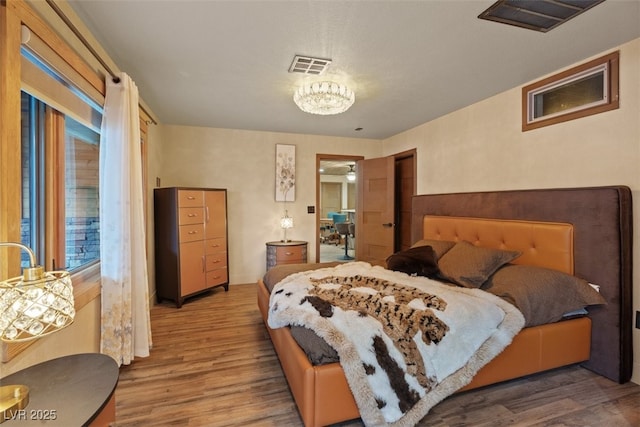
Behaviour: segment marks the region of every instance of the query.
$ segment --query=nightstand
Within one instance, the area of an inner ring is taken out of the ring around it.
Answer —
[[[278,241],[266,242],[267,252],[266,266],[268,270],[276,265],[284,264],[307,263],[307,246],[308,242],[304,241],[290,241],[286,242]]]
[[[117,364],[111,357],[96,353],[72,355],[58,358],[29,367],[1,379],[2,385],[22,384],[29,388],[29,403],[25,408],[17,411],[12,418],[7,418],[1,427],[34,425],[107,427],[115,421],[115,389],[118,381],[119,369]]]

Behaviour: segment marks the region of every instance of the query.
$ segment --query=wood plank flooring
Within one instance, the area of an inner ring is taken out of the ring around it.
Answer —
[[[228,293],[221,289],[187,301],[179,310],[169,303],[153,306],[151,313],[153,347],[150,357],[136,359],[131,365],[122,367],[116,393],[116,426],[303,426],[258,310],[255,284],[231,286]],[[452,396],[438,405],[418,425],[447,427],[460,426],[640,426],[640,386],[632,383],[620,385],[577,366],[573,366]],[[358,420],[341,423],[340,427],[354,427],[364,425]]]

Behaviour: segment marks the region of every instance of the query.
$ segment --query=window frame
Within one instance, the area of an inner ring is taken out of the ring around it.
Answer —
[[[619,51],[616,51],[533,83],[522,88],[522,128],[523,132],[592,115],[612,110],[619,108]],[[533,113],[534,97],[539,94],[561,89],[570,85],[582,78],[595,75],[603,70],[603,85],[604,99],[597,102],[586,102],[581,105],[562,111],[535,118]]]

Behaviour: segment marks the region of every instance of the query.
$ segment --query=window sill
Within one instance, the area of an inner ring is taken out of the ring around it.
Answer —
[[[71,278],[74,285],[74,304],[76,312],[81,309],[94,299],[100,296],[101,291],[100,282],[100,267],[99,262],[77,273],[72,274]],[[9,361],[26,349],[37,340],[34,340],[16,343],[10,343],[2,342],[0,347],[1,359],[0,361],[4,363]]]

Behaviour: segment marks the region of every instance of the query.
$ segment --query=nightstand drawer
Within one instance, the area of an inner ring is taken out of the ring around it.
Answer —
[[[282,264],[307,263],[307,241],[289,241],[285,242],[279,241],[266,242],[267,250],[267,259],[266,265],[268,270],[276,265]]]
[[[278,263],[295,262],[303,262],[303,246],[284,246],[282,247],[276,247],[276,260]]]

